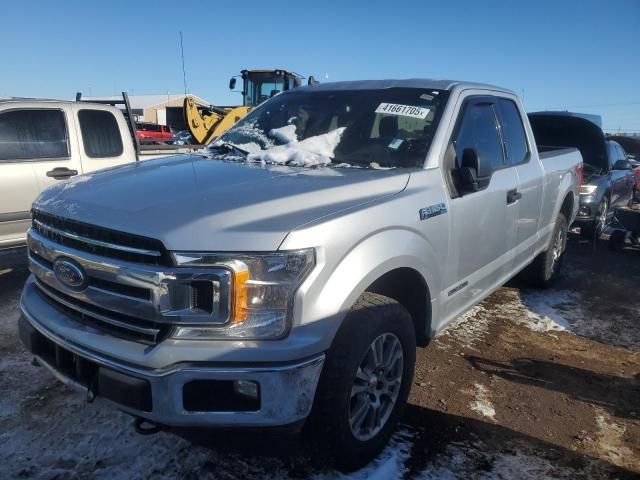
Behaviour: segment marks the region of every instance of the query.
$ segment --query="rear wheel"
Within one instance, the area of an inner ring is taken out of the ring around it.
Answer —
[[[538,255],[525,271],[525,279],[534,286],[541,288],[548,288],[552,286],[557,279],[563,260],[567,237],[567,221],[563,213],[559,213],[556,222],[548,249]]]
[[[382,295],[366,292],[357,301],[343,323],[328,353],[318,387],[312,412],[305,427],[306,432],[314,447],[315,453],[325,457],[341,469],[350,470],[362,467],[376,456],[385,446],[392,434],[405,406],[412,382],[415,359],[416,339],[412,320],[407,310],[394,300]]]

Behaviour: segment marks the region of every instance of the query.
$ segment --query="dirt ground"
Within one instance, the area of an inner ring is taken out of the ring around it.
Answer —
[[[0,273],[0,478],[78,478],[353,479],[443,479],[640,478],[640,250],[629,246],[622,252],[610,252],[603,241],[596,248],[572,235],[565,260],[563,277],[556,288],[543,292],[526,289],[516,281],[504,286],[418,353],[416,376],[404,422],[388,448],[365,469],[345,476],[307,458],[298,438],[274,433],[213,431],[171,431],[143,437],[132,430],[131,419],[104,402],[86,403],[82,395],[58,383],[43,368],[34,366],[17,338],[18,296],[26,274],[18,272]]]

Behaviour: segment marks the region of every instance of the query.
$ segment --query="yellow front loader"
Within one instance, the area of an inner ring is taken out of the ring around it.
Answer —
[[[278,93],[300,86],[302,77],[294,73],[280,69],[275,70],[242,70],[240,75],[243,80],[243,88],[242,92],[243,100],[242,106],[217,107],[213,106],[203,108],[196,103],[192,97],[186,97],[184,103],[184,110],[185,122],[193,138],[193,143],[202,144],[207,144],[227,130],[247,114],[250,110]],[[229,88],[234,91],[237,77],[232,77],[229,83]],[[317,83],[311,76],[308,84]]]

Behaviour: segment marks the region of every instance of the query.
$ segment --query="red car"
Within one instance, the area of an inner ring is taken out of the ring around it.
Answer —
[[[155,142],[164,143],[165,141],[173,139],[174,133],[170,127],[168,126],[149,123],[137,123],[136,126],[137,132],[136,132],[138,139],[141,143],[150,142]]]

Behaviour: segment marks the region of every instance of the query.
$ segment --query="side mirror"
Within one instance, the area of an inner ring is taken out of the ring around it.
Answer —
[[[625,160],[619,160],[615,162],[612,168],[614,170],[631,170],[634,168],[629,160],[623,159]]]
[[[315,76],[310,76],[308,79],[308,85],[311,86],[319,84],[319,80],[318,82],[314,77]]]
[[[231,90],[235,89],[236,85],[236,78],[234,77],[232,77],[229,82],[229,89]]]
[[[459,169],[459,177],[461,184],[461,194],[476,192],[485,188],[490,184],[491,172],[483,162],[475,148],[466,148],[463,152],[461,160],[461,165]]]

